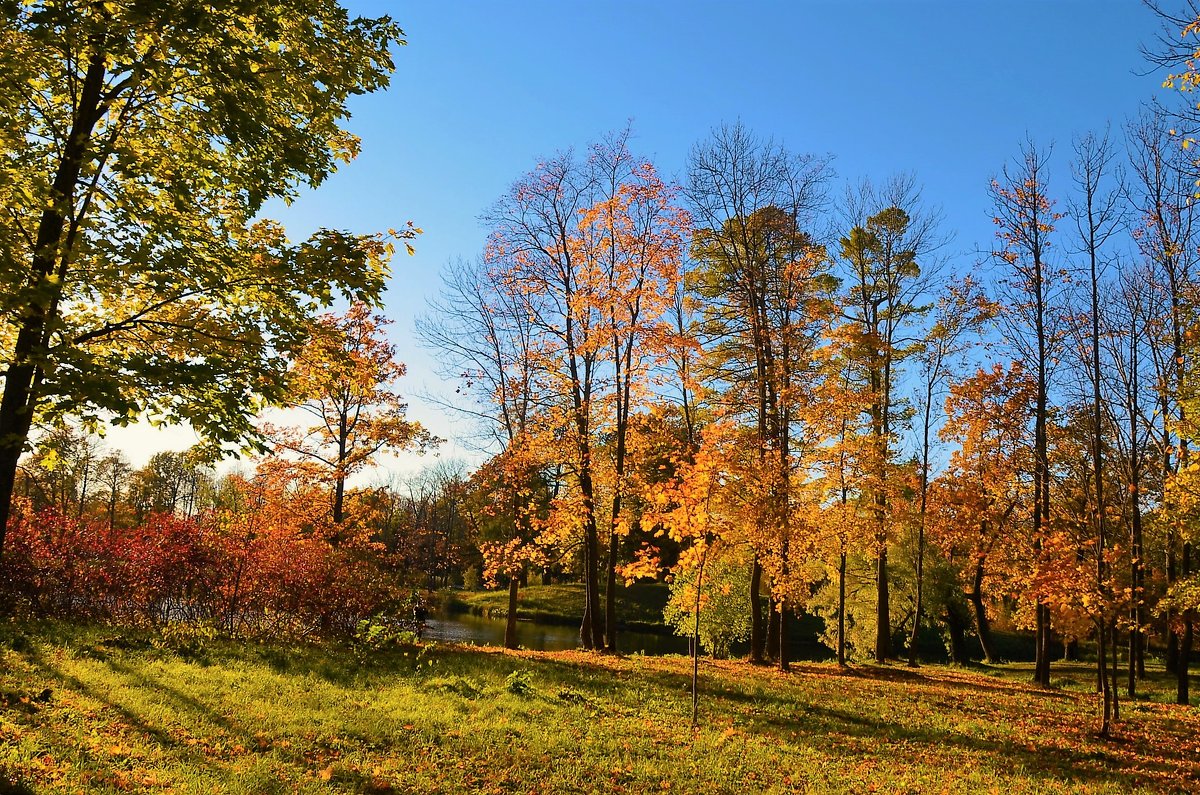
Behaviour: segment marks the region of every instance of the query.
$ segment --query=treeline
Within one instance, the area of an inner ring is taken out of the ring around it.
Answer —
[[[1116,647],[1125,649],[1129,693],[1144,670],[1147,641],[1160,648],[1186,702],[1195,605],[1196,475],[1193,388],[1197,321],[1195,168],[1177,117],[1152,109],[1117,134],[1083,134],[1055,171],[1049,149],[1028,141],[988,186],[997,236],[976,261],[955,262],[945,244],[949,234],[911,176],[838,187],[828,158],[796,153],[737,124],[720,127],[691,150],[684,180],[674,186],[628,147],[628,133],[541,161],[485,214],[489,240],[479,259],[447,268],[443,293],[417,327],[500,450],[474,477],[491,499],[483,553],[492,582],[508,582],[514,606],[520,579],[550,560],[574,559],[587,594],[580,640],[586,648],[619,648],[612,598],[617,577],[667,577],[688,613],[742,592],[747,620],[706,630],[710,637],[746,634],[752,659],[788,665],[784,614],[804,610],[824,615],[837,654],[914,662],[924,625],[942,630],[951,659],[965,661],[969,633],[992,660],[995,623],[1034,632],[1037,680],[1049,685],[1051,655],[1084,639],[1097,644],[1105,700],[1116,697]]]

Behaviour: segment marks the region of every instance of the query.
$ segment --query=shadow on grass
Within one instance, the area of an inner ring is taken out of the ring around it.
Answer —
[[[243,780],[237,770],[237,760],[249,753],[261,758],[269,755],[290,767],[289,774],[295,783],[311,772],[316,758],[302,748],[282,745],[221,712],[217,707],[178,688],[163,677],[154,676],[121,658],[121,653],[100,657],[83,654],[108,668],[121,682],[120,688],[143,689],[166,704],[176,730],[140,712],[97,683],[85,681],[44,656],[34,647],[22,654],[26,661],[43,676],[55,682],[57,690],[67,690],[102,705],[100,719],[108,725],[130,730],[152,744],[152,754],[160,753],[166,758],[204,772],[223,791],[233,791]],[[37,730],[48,737],[48,748],[70,748],[83,779],[101,783],[124,766],[120,757],[99,758],[80,745],[77,736],[57,728],[51,721],[38,721]],[[221,759],[214,755],[213,746],[222,747],[227,742],[233,749]],[[365,780],[355,791],[381,791]],[[16,792],[32,791],[20,781],[13,783]],[[0,770],[0,795],[4,793],[4,779]]]
[[[1022,769],[1032,778],[1056,782],[1105,785],[1165,792],[1200,792],[1200,760],[1185,749],[1195,725],[1166,721],[1164,726],[1172,736],[1162,736],[1153,750],[1139,747],[1131,735],[1103,741],[1080,732],[1071,715],[1063,715],[1059,725],[1047,725],[1024,741],[920,725],[920,703],[913,704],[913,722],[871,715],[870,693],[856,694],[863,702],[863,710],[834,704],[835,693],[805,692],[805,678],[816,684],[848,679],[901,684],[915,688],[910,696],[919,700],[970,690],[996,700],[994,709],[970,708],[974,718],[997,723],[1021,715],[1024,704],[1004,704],[1007,698],[1080,702],[1081,695],[1001,680],[994,683],[954,675],[940,677],[904,668],[886,666],[836,667],[799,664],[792,667],[791,677],[748,665],[744,677],[731,683],[728,665],[717,676],[701,671],[701,710],[743,721],[745,729],[777,743],[780,736],[790,736],[790,743],[835,754],[845,754],[848,743],[859,753],[891,759],[898,744],[915,757],[936,757],[951,749],[960,764],[988,768],[999,774]],[[614,687],[631,682],[648,683],[679,696],[679,713],[690,710],[690,675],[657,669],[624,670],[604,667],[600,676],[587,660],[538,659],[536,664],[556,670],[563,681],[590,695],[589,702],[601,704]],[[967,705],[930,701],[930,708],[968,712]]]

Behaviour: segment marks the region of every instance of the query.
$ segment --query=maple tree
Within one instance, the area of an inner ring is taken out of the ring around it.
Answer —
[[[589,208],[580,219],[581,251],[594,258],[607,285],[599,298],[605,305],[608,355],[612,366],[612,484],[606,579],[605,630],[606,650],[617,651],[616,581],[619,538],[628,534],[630,522],[627,495],[629,475],[629,442],[631,414],[646,392],[649,367],[668,352],[673,337],[668,317],[681,281],[682,242],[690,227],[690,217],[675,204],[675,190],[659,178],[651,162],[637,162],[627,150],[628,130],[623,136],[606,142],[602,151],[604,198]]]
[[[1036,399],[1037,381],[1018,361],[1005,368],[999,365],[979,371],[961,382],[952,384],[946,402],[947,421],[939,432],[943,439],[956,442],[959,448],[952,452],[947,470],[934,482],[931,496],[934,508],[933,538],[950,560],[956,563],[974,613],[977,634],[986,662],[996,661],[985,602],[984,587],[989,565],[1011,573],[1017,569],[1017,527],[1032,511],[1029,479],[1033,469],[1034,448],[1026,417],[1029,405]]]
[[[4,382],[0,408],[0,556],[17,466],[34,422],[66,414],[129,423],[145,414],[170,422],[189,422],[207,438],[226,443],[251,438],[257,408],[284,397],[286,354],[303,342],[312,313],[339,295],[375,301],[384,287],[388,243],[380,237],[319,230],[305,244],[290,244],[278,224],[256,219],[266,199],[294,197],[301,185],[314,186],[357,152],[357,140],[341,128],[349,96],[384,88],[392,68],[390,48],[404,39],[391,19],[353,19],[333,0],[163,4],[39,0],[10,6],[0,21],[0,120],[0,201],[8,210],[0,224],[3,307],[0,337]]]
[[[554,500],[548,527],[568,545],[577,533],[582,539],[585,597],[581,635],[585,648],[615,648],[614,591],[617,535],[628,522],[623,515],[628,425],[640,379],[666,332],[661,320],[675,292],[686,216],[672,204],[672,194],[650,163],[633,157],[625,146],[628,132],[593,145],[584,162],[564,153],[544,162],[514,185],[487,216],[492,228],[485,259],[503,275],[497,283],[529,318],[538,343],[532,350],[533,382],[542,398],[538,435],[568,442],[571,454],[564,462],[571,477],[571,490]],[[611,497],[608,532],[607,610],[601,610],[599,595],[600,537],[599,478],[605,469],[596,458],[610,447]]]
[[[1034,431],[1033,500],[1031,535],[1038,552],[1049,529],[1051,477],[1048,437],[1050,367],[1056,359],[1059,317],[1054,312],[1055,299],[1061,290],[1059,276],[1048,261],[1052,234],[1061,215],[1055,211],[1047,192],[1046,160],[1049,153],[1028,142],[1010,170],[1006,165],[1002,179],[994,179],[989,192],[994,201],[996,232],[1000,247],[993,255],[1011,274],[1006,283],[1009,299],[1001,316],[1005,321],[1006,338],[1029,365],[1035,379],[1036,393],[1033,408]],[[1051,631],[1049,605],[1038,595],[1035,609],[1036,647],[1035,681],[1046,687],[1050,685],[1049,643]]]
[[[419,424],[406,418],[407,404],[396,390],[395,382],[405,374],[405,366],[396,359],[395,347],[385,338],[388,321],[364,303],[356,302],[340,315],[327,314],[319,318],[309,341],[297,352],[290,376],[294,396],[291,406],[312,417],[315,423],[305,428],[265,426],[264,435],[274,443],[276,450],[294,458],[300,467],[308,469],[318,478],[332,483],[331,516],[335,526],[345,521],[346,479],[372,464],[380,453],[423,452],[440,442]]]

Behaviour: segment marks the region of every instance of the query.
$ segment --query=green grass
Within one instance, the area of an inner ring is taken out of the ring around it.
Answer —
[[[1128,703],[1115,739],[1094,738],[1095,697],[1076,689],[1037,690],[1026,683],[1028,668],[954,669],[802,664],[788,675],[738,662],[703,662],[700,728],[691,730],[687,658],[617,657],[578,652],[542,653],[443,647],[402,649],[370,657],[337,647],[286,648],[212,641],[184,656],[161,647],[152,636],[52,625],[33,629],[0,628],[0,699],[0,792],[326,793],[791,792],[926,792],[1073,793],[1190,792],[1200,790],[1200,720],[1194,708],[1165,704],[1166,682],[1153,681],[1154,698]],[[1077,683],[1089,681],[1083,667],[1064,672]]]
[[[518,617],[544,623],[567,624],[579,624],[582,618],[584,602],[584,588],[580,583],[549,585],[532,585],[519,591]],[[655,631],[671,631],[663,622],[663,612],[668,596],[668,587],[660,583],[636,583],[626,586],[618,584],[616,590],[616,612],[622,627]],[[506,587],[488,591],[440,591],[439,596],[453,609],[464,610],[484,617],[499,618],[506,617],[508,610],[508,595]]]

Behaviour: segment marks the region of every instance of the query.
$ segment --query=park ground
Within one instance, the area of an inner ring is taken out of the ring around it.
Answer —
[[[690,660],[683,657],[622,657],[580,652],[544,653],[463,647],[378,644],[281,646],[62,625],[0,625],[0,791],[14,793],[279,793],[836,792],[1108,793],[1200,791],[1200,713],[1169,703],[1167,681],[1155,671],[1141,700],[1123,702],[1123,717],[1112,740],[1094,737],[1096,707],[1089,668],[1059,666],[1057,688],[1042,691],[1028,684],[1028,666],[968,669],[804,663],[787,674],[737,661],[702,661],[699,725],[691,727]]]

